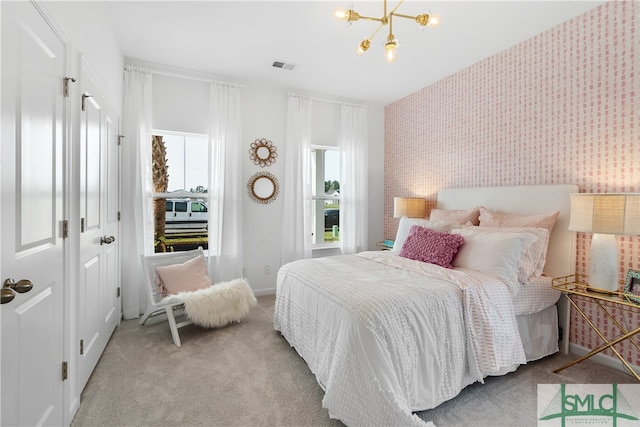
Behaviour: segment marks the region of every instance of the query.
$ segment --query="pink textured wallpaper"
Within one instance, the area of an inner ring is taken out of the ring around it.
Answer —
[[[440,188],[541,184],[579,184],[581,192],[640,192],[640,1],[612,1],[444,79],[386,107],[385,112],[385,238],[394,239],[397,222],[393,217],[393,196],[415,196],[427,198],[431,208],[435,206],[436,194]],[[620,277],[624,278],[629,267],[640,271],[640,237],[618,237],[620,260]],[[595,349],[602,341],[574,311],[571,317],[570,342]],[[577,273],[586,273],[591,234],[578,233]],[[636,365],[640,365],[640,352],[629,343],[615,347]],[[615,326],[598,313],[597,322],[609,334],[615,333]],[[640,314],[626,319],[629,326],[638,327]],[[586,310],[596,315],[596,307],[586,306]]]

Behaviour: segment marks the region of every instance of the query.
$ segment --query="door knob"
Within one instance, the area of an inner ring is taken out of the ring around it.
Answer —
[[[115,240],[115,236],[108,236],[104,235],[106,236],[101,237],[100,243],[101,245],[106,244],[110,244],[114,242]]]
[[[5,304],[11,302],[15,297],[15,293],[12,289],[8,288],[2,288],[0,291],[1,292],[0,303],[1,304]]]
[[[9,278],[4,281],[3,288],[9,288],[19,293],[25,293],[30,291],[34,287],[31,281],[27,279],[22,279],[16,282],[13,278]]]
[[[22,279],[16,282],[13,278],[7,278],[4,282],[1,292],[0,304],[10,303],[15,297],[15,292],[22,293],[28,292],[33,288],[33,284],[30,280],[26,279]]]

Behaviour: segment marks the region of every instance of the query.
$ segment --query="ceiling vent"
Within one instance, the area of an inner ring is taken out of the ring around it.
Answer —
[[[280,61],[274,61],[272,65],[274,67],[288,70],[292,70],[295,68],[295,64],[287,63]]]

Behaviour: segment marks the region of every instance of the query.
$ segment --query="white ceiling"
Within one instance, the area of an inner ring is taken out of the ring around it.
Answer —
[[[110,20],[123,53],[126,58],[200,72],[243,84],[257,83],[352,101],[388,104],[489,56],[499,52],[599,5],[604,1],[405,1],[397,11],[404,14],[438,13],[443,21],[439,27],[422,29],[413,21],[397,18],[393,23],[393,34],[401,41],[397,62],[388,65],[383,58],[383,44],[388,33],[388,26],[378,33],[366,55],[359,57],[354,53],[359,42],[375,30],[376,22],[360,20],[349,25],[332,17],[336,7],[352,7],[363,15],[382,16],[382,1],[318,1],[112,1],[95,3]],[[295,70],[285,70],[272,67],[273,60],[296,64]],[[389,1],[389,9],[395,5],[396,1]]]

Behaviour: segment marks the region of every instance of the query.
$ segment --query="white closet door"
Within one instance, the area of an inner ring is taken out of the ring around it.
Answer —
[[[1,367],[0,424],[8,426],[63,425],[63,399],[64,283],[63,201],[65,196],[63,182],[63,83],[65,75],[65,45],[31,2],[1,2],[2,14],[1,52],[2,56],[2,116],[0,238],[0,277],[3,283],[10,279],[31,281],[32,289],[25,293],[16,293],[13,299],[1,305]]]
[[[78,327],[80,342],[78,343],[79,361],[78,373],[79,379],[78,387],[82,391],[120,318],[118,291],[118,248],[119,242],[117,212],[118,206],[117,202],[118,194],[117,184],[118,162],[117,127],[115,121],[110,118],[101,91],[86,64],[81,60],[80,95],[77,101],[81,103],[80,124],[80,214],[81,221],[80,240],[80,267],[78,289]]]

